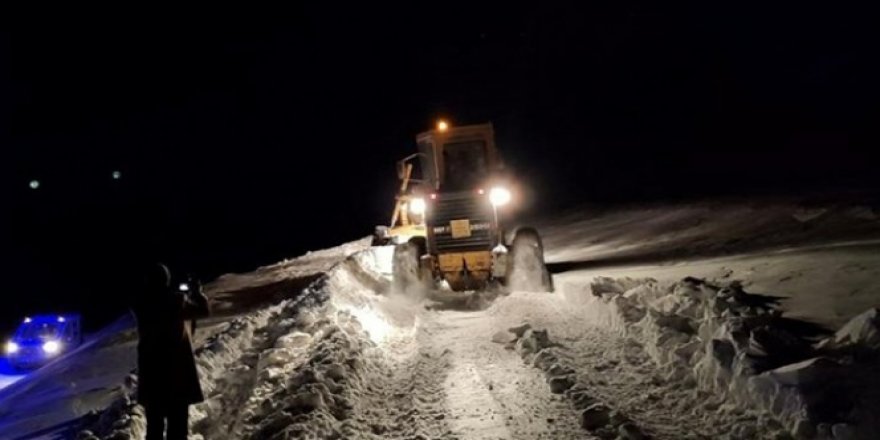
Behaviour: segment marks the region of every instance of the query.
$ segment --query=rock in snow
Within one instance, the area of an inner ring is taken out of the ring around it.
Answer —
[[[574,385],[574,379],[569,375],[564,376],[552,377],[549,381],[550,388],[552,393],[556,394],[560,394],[564,392],[570,388]]]
[[[532,328],[530,324],[526,323],[523,324],[515,327],[513,327],[508,329],[509,332],[515,335],[516,338],[522,338],[527,330],[529,330]]]
[[[610,411],[608,407],[599,403],[591,405],[582,411],[580,418],[582,428],[589,430],[596,430],[607,425],[610,421]]]
[[[516,341],[517,337],[515,334],[508,331],[499,331],[492,335],[492,342],[503,344],[507,344]]]

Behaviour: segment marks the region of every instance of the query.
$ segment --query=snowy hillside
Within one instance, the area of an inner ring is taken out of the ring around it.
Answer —
[[[394,292],[390,280],[391,247],[369,247],[365,239],[243,274],[226,276],[208,286],[221,311],[198,336],[197,360],[207,401],[191,407],[191,438],[218,439],[354,438],[671,439],[878,438],[880,425],[872,416],[880,406],[880,381],[874,380],[880,342],[877,243],[878,222],[870,209],[843,207],[804,210],[791,204],[771,207],[679,207],[620,213],[587,214],[543,225],[548,258],[555,269],[556,292],[514,292],[497,298],[482,309],[454,309],[428,301],[424,291]],[[101,346],[131,352],[134,340],[120,336],[111,343],[84,349],[58,364],[0,391],[0,438],[141,439],[144,431],[142,412],[135,402],[135,376],[128,377],[134,357],[115,363],[89,395],[72,386],[72,365],[93,364]],[[6,403],[25,392],[53,397],[53,406],[30,405],[19,410]],[[88,413],[110,403],[106,411]]]
[[[616,210],[585,211],[540,223],[551,269],[565,273],[562,277],[589,278],[599,276],[622,277],[649,277],[670,283],[688,276],[713,279],[739,280],[752,291],[788,297],[782,305],[787,314],[836,328],[863,311],[880,303],[880,211],[865,205],[853,204],[834,204],[811,206],[789,202],[754,201],[733,203],[709,203]]]

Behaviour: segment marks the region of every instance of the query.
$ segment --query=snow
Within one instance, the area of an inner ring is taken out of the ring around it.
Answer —
[[[853,317],[880,303],[880,221],[863,214],[877,209],[857,204],[841,204],[807,208],[824,210],[824,214],[802,223],[793,217],[806,209],[795,202],[748,201],[735,203],[719,202],[597,211],[584,210],[539,224],[551,270],[564,271],[557,279],[574,276],[583,279],[606,277],[611,279],[634,278],[650,278],[669,283],[691,276],[696,278],[739,280],[752,291],[787,297],[781,306],[788,316],[811,321],[836,329]]]
[[[865,213],[876,214],[876,209],[862,205],[841,203],[814,206],[795,201],[739,200],[605,209],[577,208],[569,214],[541,220],[536,226],[541,231],[548,262],[591,262],[595,265],[628,265],[652,262],[721,256],[783,250],[794,246],[798,247],[880,239],[880,222]],[[818,216],[813,215],[803,218],[803,212],[824,212]]]
[[[878,438],[880,427],[873,417],[880,409],[880,380],[874,379],[878,365],[877,328],[880,258],[875,233],[880,231],[873,208],[861,206],[804,206],[782,203],[770,206],[704,204],[572,215],[544,226],[546,254],[555,269],[554,292],[518,291],[456,309],[456,302],[431,302],[438,292],[397,291],[390,278],[393,247],[371,247],[365,239],[242,274],[223,276],[207,288],[222,313],[199,332],[196,357],[207,400],[191,407],[191,439],[280,438],[454,438],[579,439],[583,438],[676,439]],[[83,395],[66,390],[53,410],[41,413],[34,406],[0,419],[0,438],[77,421],[74,431],[87,439],[143,438],[144,424],[131,373],[133,339],[120,338],[104,346],[126,360],[106,373],[104,391],[86,407],[101,411],[76,420],[88,411],[61,411]],[[0,404],[25,381],[27,377],[0,392]],[[68,368],[53,379],[63,383],[72,374]]]
[[[837,428],[842,438],[877,438],[880,427],[874,416],[878,408],[878,382],[872,371],[877,368],[877,349],[871,343],[876,331],[876,309],[855,317],[832,336],[815,324],[785,317],[775,297],[747,293],[737,281],[723,286],[689,278],[669,285],[651,280],[622,294],[608,287],[622,284],[606,279],[593,280],[593,286],[599,286],[600,296],[591,295],[593,314],[605,328],[615,331],[637,344],[653,361],[659,381],[694,390],[692,397],[705,393],[708,407],[748,413],[749,419],[739,418],[740,424],[725,426],[723,419],[712,422],[725,430],[710,435],[718,435],[730,429],[744,430],[750,434],[742,438],[760,438],[785,433],[811,432],[824,423]],[[564,293],[583,296],[586,292],[571,278],[561,285]],[[775,430],[761,425],[772,419]],[[569,364],[576,370],[586,361]],[[630,309],[646,309],[643,313],[633,314]]]
[[[12,368],[6,357],[0,357],[0,390],[14,383],[24,377],[26,376]]]
[[[880,310],[873,308],[855,317],[848,322],[835,333],[832,344],[836,347],[843,347],[849,345],[859,345],[871,350],[880,350]]]

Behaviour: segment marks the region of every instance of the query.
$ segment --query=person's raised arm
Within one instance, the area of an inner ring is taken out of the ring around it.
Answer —
[[[210,306],[209,301],[203,292],[201,283],[197,279],[189,282],[189,290],[184,296],[184,317],[187,319],[192,319],[205,317],[210,315]]]

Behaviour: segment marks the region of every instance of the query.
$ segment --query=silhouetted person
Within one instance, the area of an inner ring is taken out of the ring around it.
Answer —
[[[155,264],[148,267],[143,276],[132,307],[137,320],[139,338],[138,349],[138,402],[145,408],[147,423],[147,440],[163,440],[167,424],[167,440],[185,440],[188,433],[188,405],[204,400],[192,351],[191,337],[196,317],[206,316],[209,312],[207,299],[201,291],[201,287],[197,282],[189,284],[189,291],[184,292],[171,285],[171,277],[167,267],[161,264]]]

